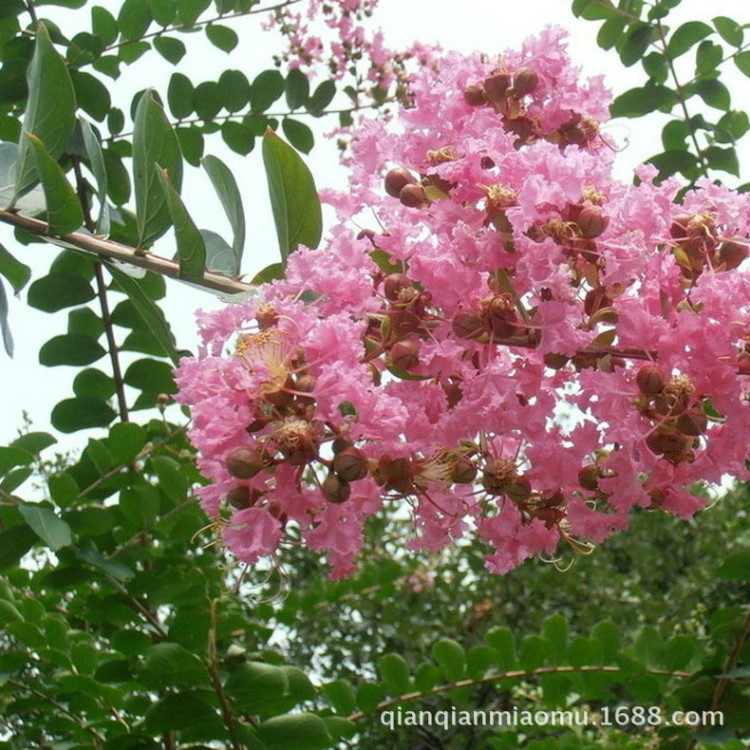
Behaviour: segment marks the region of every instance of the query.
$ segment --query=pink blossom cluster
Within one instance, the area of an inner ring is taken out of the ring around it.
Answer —
[[[750,230],[750,198],[705,181],[682,197],[676,179],[655,185],[653,168],[641,167],[635,187],[612,179],[613,150],[601,130],[609,97],[599,77],[584,82],[567,57],[561,30],[551,29],[497,58],[448,54],[413,80],[413,105],[392,122],[366,121],[357,128],[350,158],[351,180],[346,192],[325,194],[341,218],[320,250],[302,249],[290,256],[285,279],[262,287],[259,297],[200,317],[204,345],[198,357],[183,359],[177,373],[181,402],[192,406],[191,437],[209,485],[201,489],[203,508],[222,525],[225,543],[248,564],[288,543],[326,551],[336,577],[354,571],[366,519],[384,508],[413,519],[412,549],[436,550],[469,532],[491,547],[485,561],[490,572],[504,573],[535,554],[553,560],[566,550],[586,554],[613,532],[625,528],[635,505],[689,517],[706,502],[689,491],[695,483],[718,482],[726,474],[745,477],[750,427],[750,279],[744,267]]]
[[[412,75],[414,62],[426,64],[433,53],[432,48],[418,43],[406,50],[394,51],[385,46],[382,31],[371,29],[369,24],[379,0],[291,0],[276,7],[265,24],[265,29],[277,29],[285,37],[286,47],[277,62],[284,61],[294,68],[307,69],[324,67],[336,81],[346,77],[354,80],[353,92],[366,94],[379,102],[389,97],[403,98]]]

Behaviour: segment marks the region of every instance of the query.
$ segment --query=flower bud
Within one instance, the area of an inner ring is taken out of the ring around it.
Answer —
[[[599,488],[598,481],[600,477],[600,471],[598,467],[594,465],[590,465],[582,468],[578,473],[578,481],[580,486],[585,489],[592,491],[597,491]]]
[[[527,477],[523,476],[519,476],[510,482],[506,490],[506,493],[511,500],[515,502],[520,502],[529,498],[532,492],[530,483]]]
[[[652,452],[658,455],[676,456],[682,453],[686,443],[686,439],[681,433],[664,433],[657,431],[652,431],[646,438],[646,444]]]
[[[605,231],[609,223],[609,217],[603,214],[602,210],[599,206],[591,205],[584,205],[577,217],[576,222],[584,238],[591,239],[598,237]]]
[[[636,382],[641,393],[648,395],[657,395],[664,389],[665,382],[662,370],[655,365],[646,365],[639,370],[636,376]]]
[[[477,467],[466,455],[459,455],[456,461],[452,463],[450,476],[452,481],[457,484],[471,484],[477,476]]]
[[[569,358],[567,356],[560,354],[550,352],[544,355],[544,362],[547,367],[557,370],[562,369],[569,362]]]
[[[487,99],[484,88],[479,84],[473,84],[464,89],[464,101],[471,106],[480,106],[486,103]]]
[[[349,498],[351,493],[351,488],[348,482],[341,479],[336,475],[331,472],[323,482],[321,487],[323,495],[328,502],[339,504],[346,502]]]
[[[257,475],[268,463],[268,455],[266,451],[257,448],[247,447],[240,447],[233,450],[227,457],[225,463],[225,467],[229,474],[240,479],[249,479]]]
[[[397,167],[392,169],[386,174],[385,181],[385,189],[387,194],[392,197],[398,198],[404,187],[416,184],[416,180],[409,171],[402,167]]]
[[[391,364],[399,370],[408,371],[416,367],[419,363],[418,352],[419,354],[419,343],[414,340],[397,341],[391,348],[389,354]]]
[[[508,74],[500,73],[495,73],[484,80],[484,91],[487,99],[494,103],[501,103],[506,96],[507,90],[511,84],[511,78]]]
[[[403,288],[413,288],[413,282],[404,273],[393,273],[386,276],[383,285],[383,292],[387,299],[396,302],[399,298],[399,294]]]
[[[410,458],[392,458],[391,455],[386,453],[379,458],[376,471],[376,480],[383,484],[387,490],[392,490],[403,493],[410,493],[413,489],[413,473]]]
[[[333,471],[338,478],[347,482],[351,482],[359,480],[365,477],[368,472],[368,459],[361,450],[354,447],[348,447],[336,454],[333,460]]]
[[[515,72],[513,79],[513,87],[517,96],[522,97],[533,92],[536,88],[538,84],[538,75],[533,69],[526,67],[522,67]]]
[[[741,237],[737,237],[723,242],[719,248],[719,261],[728,271],[737,268],[748,256],[748,241]]]
[[[453,331],[459,338],[466,339],[474,339],[478,338],[485,333],[484,321],[480,316],[473,312],[464,309],[457,312],[452,319],[452,327]]]
[[[691,412],[685,412],[680,415],[677,420],[677,429],[684,434],[696,437],[701,435],[706,429],[708,425],[708,420],[706,415],[699,411],[693,411]]]
[[[228,492],[226,498],[227,502],[234,508],[239,510],[248,508],[256,504],[264,492],[258,489],[242,486],[237,486]]]
[[[424,188],[418,184],[407,184],[401,191],[398,196],[401,203],[405,206],[411,208],[426,208],[429,204]]]

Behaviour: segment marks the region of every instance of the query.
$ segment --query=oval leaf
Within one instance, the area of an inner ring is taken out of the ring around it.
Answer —
[[[57,550],[72,543],[72,535],[71,530],[67,523],[57,516],[52,508],[46,505],[28,504],[20,504],[18,509],[32,530],[53,550]]]
[[[221,160],[214,156],[208,155],[201,162],[209,176],[221,202],[231,226],[233,233],[232,251],[235,255],[238,269],[244,247],[246,234],[244,209],[240,192],[236,181],[231,171]]]

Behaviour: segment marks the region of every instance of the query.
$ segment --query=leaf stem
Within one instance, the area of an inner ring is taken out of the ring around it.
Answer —
[[[137,611],[150,623],[161,638],[168,639],[168,634],[157,617],[144,606],[141,602],[128,592],[126,588],[118,581],[107,573],[102,574],[114,589],[126,599],[133,609]]]
[[[32,24],[35,26],[38,24],[38,19],[36,14],[35,3],[34,5],[35,0],[26,0],[25,5],[31,19]]]

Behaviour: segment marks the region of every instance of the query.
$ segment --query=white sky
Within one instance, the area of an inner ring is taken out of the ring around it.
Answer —
[[[570,31],[570,56],[589,74],[605,73],[609,86],[616,94],[645,81],[639,66],[624,70],[615,54],[598,49],[595,39],[599,24],[572,18],[569,0],[523,0],[517,3],[488,0],[381,0],[377,19],[391,48],[397,49],[415,40],[440,43],[445,49],[478,50],[493,53],[520,45],[524,38],[547,24],[559,24]],[[15,359],[9,360],[0,348],[0,381],[3,390],[0,411],[0,445],[15,437],[24,408],[31,416],[35,429],[47,429],[50,410],[59,399],[72,396],[71,383],[78,369],[70,367],[42,368],[37,359],[40,346],[52,336],[66,332],[67,314],[45,314],[27,307],[24,302],[10,298],[10,319],[16,345]],[[227,162],[236,174],[244,196],[248,223],[248,237],[242,271],[250,277],[266,265],[279,259],[259,152],[255,151],[243,160],[227,150],[218,135],[207,141],[206,153],[214,153]],[[189,52],[178,67],[194,81],[215,80],[224,68],[242,69],[250,77],[271,65],[271,56],[278,46],[275,34],[259,32],[256,21],[233,22],[242,42],[230,56],[211,48],[202,33],[183,37]],[[618,175],[629,180],[634,166],[660,149],[660,130],[665,117],[657,114],[647,121],[621,122],[608,125],[619,140],[628,139],[629,147],[619,156]],[[208,294],[175,282],[168,282],[167,316],[175,330],[179,348],[194,349],[196,341],[193,319],[194,309],[224,304]],[[150,85],[164,92],[174,68],[152,52],[125,72],[115,84],[106,79],[115,104],[127,112],[133,92]],[[186,202],[200,227],[213,229],[231,240],[224,215],[206,177],[190,167],[183,192]],[[750,21],[750,11],[743,0],[684,0],[672,22],[728,15],[741,23]],[[319,137],[315,148],[307,160],[319,186],[345,186],[345,172],[338,166],[335,145]],[[43,275],[57,250],[51,246],[18,247],[7,227],[0,226],[0,241],[21,260],[32,266],[35,279]],[[70,12],[45,5],[42,14],[55,20],[70,34],[74,26],[89,30],[89,8]],[[726,80],[734,96],[734,107],[741,107],[748,80],[737,74]],[[169,256],[174,250],[163,239],[156,252]],[[102,0],[98,3],[116,11],[121,0]],[[104,358],[93,365],[109,373],[109,360]],[[82,432],[66,445],[81,444]],[[322,122],[318,134],[331,127]],[[746,147],[744,164],[750,164]]]

